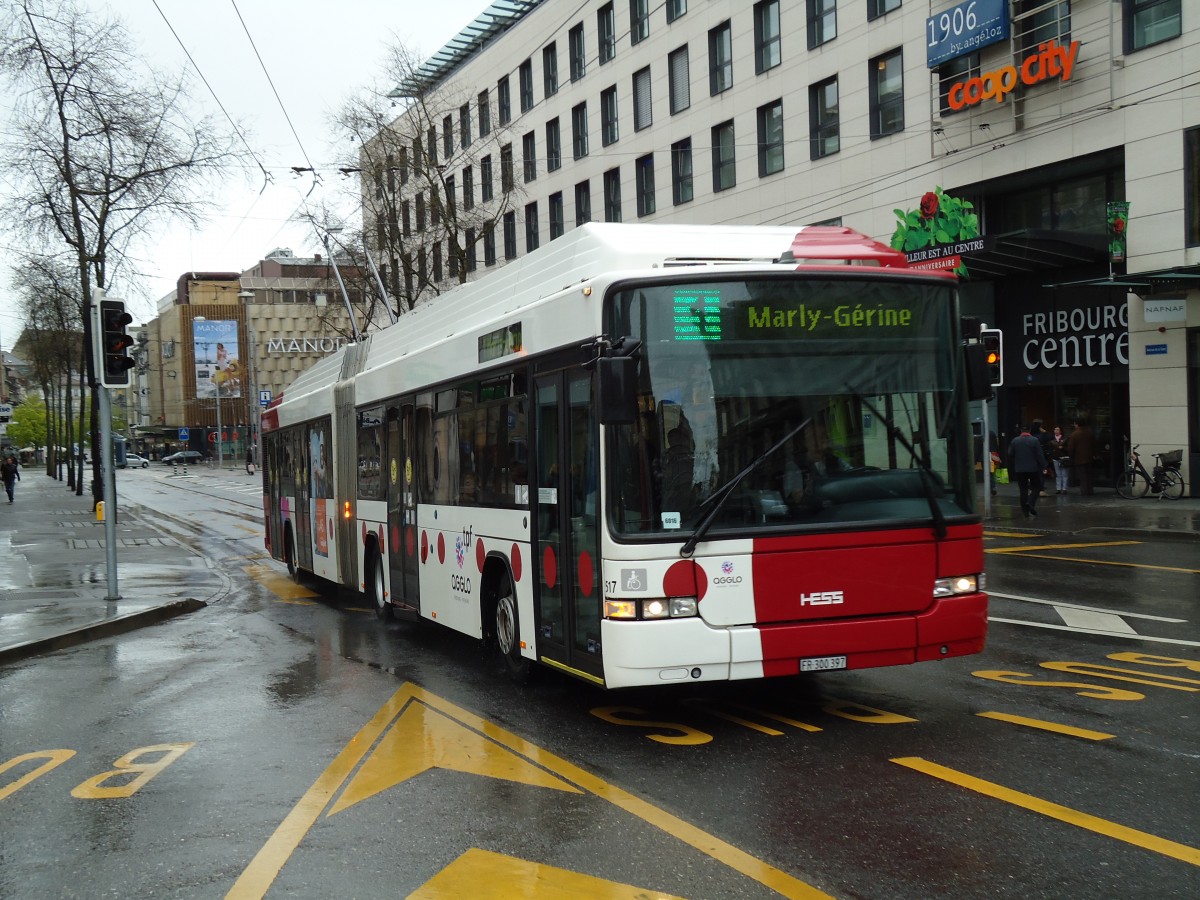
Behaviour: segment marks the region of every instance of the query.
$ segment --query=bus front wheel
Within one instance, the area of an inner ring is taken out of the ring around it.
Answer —
[[[528,679],[531,669],[531,661],[521,655],[520,637],[520,624],[512,578],[506,574],[497,588],[495,606],[495,637],[499,651],[504,660],[510,676],[519,683]]]
[[[384,580],[384,569],[379,551],[372,546],[368,551],[367,558],[367,584],[368,598],[374,608],[377,617],[382,621],[393,619],[393,606],[386,596]]]

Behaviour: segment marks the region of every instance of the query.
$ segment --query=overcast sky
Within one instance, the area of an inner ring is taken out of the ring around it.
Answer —
[[[151,246],[139,249],[138,277],[144,296],[127,289],[131,312],[139,323],[156,315],[157,303],[186,271],[242,271],[279,246],[302,256],[322,251],[318,238],[307,229],[287,221],[305,201],[316,202],[346,187],[334,163],[339,149],[330,145],[327,121],[330,113],[357,90],[379,81],[386,48],[395,39],[427,58],[489,6],[488,0],[248,0],[80,0],[95,9],[108,9],[123,17],[146,56],[158,69],[197,68],[231,116],[252,128],[251,145],[273,179],[262,191],[262,177],[247,187],[239,180],[220,197],[220,210],[201,230],[178,229],[158,235]],[[4,271],[0,273],[0,344],[7,350],[17,339],[22,322]],[[223,118],[216,100],[198,77],[194,93],[196,105]],[[323,178],[314,189],[311,175],[293,176],[291,167],[311,164]]]

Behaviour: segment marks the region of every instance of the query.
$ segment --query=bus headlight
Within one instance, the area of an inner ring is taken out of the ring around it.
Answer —
[[[635,600],[612,599],[606,599],[604,602],[604,614],[606,618],[617,619],[637,619],[637,604]]]
[[[642,618],[647,619],[660,619],[668,617],[669,612],[668,601],[662,598],[657,598],[648,600],[642,602]]]
[[[977,592],[980,588],[980,583],[981,576],[975,575],[966,575],[939,579],[934,581],[933,598],[940,598]]]
[[[697,603],[697,599],[693,597],[675,597],[670,599],[670,613],[671,617],[693,617],[698,614]]]
[[[651,598],[639,601],[631,599],[604,599],[604,618],[628,620],[660,620],[669,618],[692,617],[698,615],[698,603],[696,597],[675,597],[671,598]]]

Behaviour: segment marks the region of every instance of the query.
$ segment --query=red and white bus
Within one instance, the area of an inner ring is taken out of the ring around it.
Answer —
[[[427,619],[496,644],[516,676],[542,663],[607,687],[750,678],[913,663],[982,651],[987,608],[968,407],[977,359],[962,332],[954,276],[905,268],[903,255],[847,229],[588,224],[480,280],[461,286],[314,365],[277,399],[262,416],[267,543],[273,557],[366,596],[380,615]]]

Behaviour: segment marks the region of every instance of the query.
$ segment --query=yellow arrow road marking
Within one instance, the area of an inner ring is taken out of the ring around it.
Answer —
[[[1080,738],[1097,741],[1111,739],[1115,735],[1047,721],[1023,717],[1011,714],[989,711],[976,713],[977,716],[1043,730],[1049,731]]]
[[[1140,831],[971,776],[917,757],[893,758],[895,763],[953,784],[1085,829],[1200,867],[1200,849],[1195,848]]]
[[[592,793],[736,871],[785,896],[797,898],[828,898],[824,893],[777,868],[488,721],[412,684],[402,686],[335,758],[271,836],[226,895],[235,900],[263,897],[288,859],[368,754],[382,753],[378,763],[367,762],[360,771],[363,781],[350,780],[348,802],[339,801],[327,816],[346,808],[382,789],[386,766],[398,764],[397,752],[404,758],[423,757],[419,763],[409,764],[409,776],[449,761],[463,765],[469,750],[453,743],[467,740],[461,730],[476,732],[469,740],[476,749],[483,738],[496,744],[489,757],[468,770],[494,777],[509,778],[514,771],[528,775],[531,767],[549,781],[555,775],[566,784],[559,789]],[[425,742],[426,734],[414,728],[417,718],[409,719],[394,742],[382,740],[386,732],[402,719],[409,704],[421,704],[420,720],[435,722],[442,735],[431,743]],[[501,752],[500,747],[523,759],[523,769]],[[446,722],[430,717],[431,710],[452,721]]]
[[[550,866],[526,861],[478,849],[471,849],[420,888],[407,896],[409,900],[458,900],[463,897],[471,897],[475,900],[509,900],[514,897],[562,898],[572,900],[681,900],[673,895],[616,883]]]

